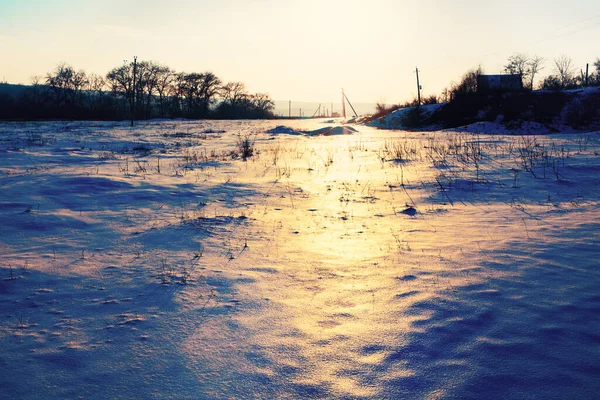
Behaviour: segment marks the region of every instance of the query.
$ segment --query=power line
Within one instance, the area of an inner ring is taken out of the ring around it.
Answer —
[[[577,21],[567,24],[555,29],[555,31],[559,31],[566,28],[582,23],[584,23],[590,21],[594,19],[600,18],[600,14],[581,20]]]
[[[566,32],[559,33],[556,35],[550,37],[546,36],[538,39],[534,39],[523,43],[523,46],[529,46],[539,44],[551,40],[555,40],[564,37],[570,36],[589,30],[600,27],[600,21],[597,21],[580,28]],[[593,20],[600,18],[600,14],[567,24],[555,29],[554,32],[558,32],[577,25],[585,24]],[[435,65],[429,69],[432,72],[436,71],[448,64],[445,62],[440,62],[439,64]],[[500,54],[501,51],[494,52],[485,54],[480,57],[484,58]]]
[[[566,37],[582,32],[599,27],[600,27],[600,22],[596,22],[592,24],[590,24],[582,28],[579,28],[568,32],[560,33],[560,34],[549,37],[543,38],[535,42],[529,44],[537,44],[550,40],[555,40],[561,38]]]

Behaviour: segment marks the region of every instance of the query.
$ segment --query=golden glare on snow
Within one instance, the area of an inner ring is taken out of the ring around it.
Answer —
[[[492,381],[499,372],[516,381],[533,376],[543,383],[547,372],[566,368],[588,382],[597,379],[578,370],[579,366],[551,362],[575,355],[586,359],[594,325],[577,323],[579,317],[592,321],[598,280],[595,272],[598,219],[598,135],[490,136],[453,132],[420,132],[382,131],[358,125],[354,134],[319,136],[320,128],[338,121],[292,121],[285,130],[272,121],[147,122],[131,128],[115,123],[2,124],[6,134],[0,166],[3,197],[0,208],[2,264],[0,342],[6,362],[17,367],[1,381],[15,390],[25,390],[15,374],[36,375],[42,370],[59,385],[54,390],[32,381],[36,393],[72,397],[67,381],[85,382],[98,374],[119,385],[101,389],[107,397],[119,397],[118,387],[134,387],[139,379],[128,370],[141,371],[146,377],[138,396],[229,398],[350,398],[465,397],[490,390],[508,392],[502,381]],[[245,137],[254,151],[243,160],[239,143]],[[534,384],[528,393],[550,394],[545,384]],[[79,395],[99,389],[80,383]],[[32,131],[41,139],[31,144]]]

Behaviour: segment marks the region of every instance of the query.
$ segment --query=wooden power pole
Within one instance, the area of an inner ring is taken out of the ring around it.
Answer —
[[[347,101],[351,108],[354,114],[354,117],[357,117],[358,115],[348,98],[345,94],[344,91],[343,93],[345,100],[346,101]],[[345,109],[344,111],[344,116],[345,114]]]
[[[417,86],[418,90],[418,106],[422,105],[421,104],[421,97],[420,92],[421,88],[419,80],[419,71],[417,66],[416,71]]]
[[[342,87],[342,108],[344,121],[346,118],[345,101],[345,97],[344,90]]]

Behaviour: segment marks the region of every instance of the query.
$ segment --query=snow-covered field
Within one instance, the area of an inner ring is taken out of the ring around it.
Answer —
[[[538,136],[491,136],[471,133],[382,131],[360,125],[344,130],[332,121],[291,121],[283,128],[273,121],[151,121],[129,128],[126,123],[0,123],[0,397],[13,399],[68,398],[242,398],[410,398],[530,398],[593,399],[600,393],[600,239],[600,137],[599,133]],[[245,160],[240,156],[245,144],[255,152]]]

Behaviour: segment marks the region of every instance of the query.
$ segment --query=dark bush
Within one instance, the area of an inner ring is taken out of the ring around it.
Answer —
[[[585,101],[577,101],[570,105],[565,114],[565,118],[568,125],[576,128],[593,126],[595,124],[596,127],[600,125],[600,93],[597,92],[586,96]]]
[[[558,91],[562,89],[563,89],[561,81],[559,77],[552,75],[550,75],[544,79],[540,87],[544,90],[551,90]]]
[[[408,129],[412,129],[420,127],[429,123],[428,118],[425,116],[420,107],[413,107],[405,113],[401,118],[401,122],[403,126]]]

